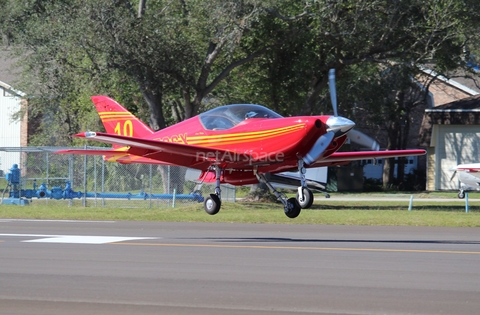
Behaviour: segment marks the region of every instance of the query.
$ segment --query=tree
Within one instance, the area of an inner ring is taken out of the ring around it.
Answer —
[[[478,51],[479,3],[459,1],[338,1],[308,1],[302,12],[277,7],[270,12],[279,18],[276,23],[278,33],[284,32],[285,28],[278,27],[280,19],[292,28],[293,23],[303,26],[296,37],[275,50],[270,51],[246,68],[254,68],[249,74],[249,80],[256,83],[251,95],[264,95],[266,104],[289,113],[315,114],[332,111],[327,92],[327,73],[330,68],[336,68],[339,75],[339,111],[343,116],[352,117],[355,102],[360,103],[367,112],[372,125],[381,125],[388,135],[387,149],[405,149],[409,131],[410,113],[424,101],[425,94],[414,86],[412,79],[419,72],[415,65],[434,64],[439,72],[465,66],[464,48],[474,46]],[[393,183],[393,168],[388,159],[383,185],[388,186]],[[290,100],[295,106],[278,106],[279,100]],[[341,89],[349,84],[355,85],[359,88]],[[398,177],[401,181],[403,168],[400,164]],[[301,38],[303,45],[297,45],[296,38]],[[291,73],[300,74],[291,80]],[[303,106],[298,105],[302,96]],[[368,70],[368,77],[362,72]],[[285,97],[284,91],[289,91]],[[291,90],[304,92],[296,93]]]
[[[238,71],[228,85],[243,86],[261,96],[270,96],[264,101],[280,111],[289,112],[318,113],[321,96],[327,86],[327,69],[335,67],[339,73],[348,66],[366,62],[384,63],[398,62],[411,63],[438,62],[447,68],[459,64],[462,49],[467,43],[472,44],[478,36],[478,5],[475,1],[365,0],[345,0],[341,1],[315,0],[293,5],[290,1],[197,1],[155,1],[69,0],[31,1],[26,5],[4,0],[6,9],[5,13],[4,34],[22,48],[22,53],[29,52],[26,58],[41,81],[50,83],[47,89],[67,73],[73,76],[84,75],[81,81],[77,76],[73,83],[84,82],[92,90],[110,90],[115,77],[128,86],[135,84],[148,107],[150,125],[156,130],[166,125],[165,109],[176,114],[178,119],[185,119],[197,114],[206,96],[215,94],[214,90],[235,70],[253,60],[251,71]],[[302,108],[279,104],[284,97],[296,103],[302,98]],[[79,90],[59,83],[61,87],[49,95],[64,95],[68,89]],[[260,90],[252,85],[264,86]]]
[[[407,149],[412,143],[411,139],[416,137],[410,127],[414,120],[421,116],[426,103],[427,91],[420,88],[414,77],[420,72],[416,66],[408,67],[403,64],[391,65],[387,67],[383,65],[373,64],[364,64],[351,67],[345,70],[344,75],[352,80],[344,80],[339,88],[346,92],[342,100],[343,108],[349,108],[360,130],[369,130],[373,137],[386,134],[386,138],[380,141],[385,144],[384,148],[388,150],[395,149]],[[384,164],[383,185],[385,189],[395,185],[400,185],[404,178],[404,159],[387,159]],[[396,181],[394,177],[394,163],[398,163]]]
[[[89,95],[97,93],[108,94],[125,103],[132,112],[148,118],[151,127],[158,130],[175,121],[192,117],[203,107],[211,106],[229,99],[260,101],[284,114],[314,114],[331,111],[326,91],[328,69],[337,68],[339,85],[352,66],[368,63],[384,65],[377,69],[384,69],[393,64],[408,66],[425,63],[435,63],[439,69],[449,69],[464,64],[463,51],[466,46],[473,52],[478,48],[480,3],[474,0],[340,0],[310,0],[305,2],[244,0],[213,1],[185,0],[166,1],[90,0],[30,0],[26,2],[0,0],[4,8],[0,15],[3,42],[12,45],[23,58],[22,64],[26,72],[41,84],[21,87],[24,91],[40,94],[32,103],[34,112],[50,123],[40,138],[45,143],[69,143],[67,135],[98,124],[87,107]],[[341,115],[349,116],[351,107],[339,95]]]

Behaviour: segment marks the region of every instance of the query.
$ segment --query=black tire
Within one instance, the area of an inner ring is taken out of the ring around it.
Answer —
[[[303,188],[303,190],[304,200],[302,201],[300,200],[300,196],[298,192],[297,193],[296,199],[299,205],[302,209],[307,209],[311,207],[313,203],[314,199],[314,196],[312,191],[308,188]]]
[[[460,191],[457,196],[458,196],[459,199],[464,199],[465,197],[465,195],[464,191]]]
[[[219,197],[215,194],[210,194],[210,196],[205,199],[204,204],[204,208],[207,214],[214,215],[218,213],[220,209],[221,205],[221,201]]]
[[[298,216],[300,213],[302,208],[300,206],[297,201],[297,199],[292,197],[293,198],[288,199],[287,201],[287,205],[284,210],[286,216],[293,219],[294,218],[298,217]]]

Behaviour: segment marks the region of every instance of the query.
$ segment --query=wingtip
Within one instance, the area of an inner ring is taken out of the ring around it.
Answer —
[[[73,137],[84,138],[85,136],[85,132],[80,132],[82,133],[78,133],[71,136]]]
[[[91,138],[96,136],[96,132],[87,131],[85,132],[78,133],[73,135],[73,137],[84,138]]]

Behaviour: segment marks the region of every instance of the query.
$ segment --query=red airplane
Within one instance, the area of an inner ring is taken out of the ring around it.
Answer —
[[[204,204],[205,211],[212,215],[219,212],[221,205],[221,195],[220,184],[245,185],[263,182],[283,204],[285,214],[291,218],[297,217],[302,209],[308,208],[312,205],[314,198],[312,191],[308,188],[305,176],[306,168],[314,167],[343,165],[356,160],[410,156],[426,154],[424,150],[401,150],[379,151],[337,152],[345,142],[348,134],[355,124],[351,120],[336,115],[336,97],[334,85],[334,71],[330,72],[330,84],[334,115],[284,117],[265,107],[254,104],[238,104],[221,106],[156,132],[112,99],[105,96],[93,96],[92,99],[107,132],[83,132],[73,136],[110,144],[113,148],[104,150],[63,150],[56,153],[70,154],[103,155],[106,161],[128,164],[135,163],[172,165],[191,167],[202,171],[199,180],[216,184],[215,192],[205,199]],[[267,179],[270,175],[299,170],[300,181],[296,198],[289,198],[277,191]]]

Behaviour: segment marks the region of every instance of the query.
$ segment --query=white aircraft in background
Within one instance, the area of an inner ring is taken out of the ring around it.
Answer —
[[[455,171],[452,176],[452,180],[456,173],[458,173],[458,179],[460,182],[460,190],[457,197],[461,199],[465,198],[465,191],[472,190],[480,190],[480,163],[473,163],[471,164],[461,164],[457,166],[450,169]]]

